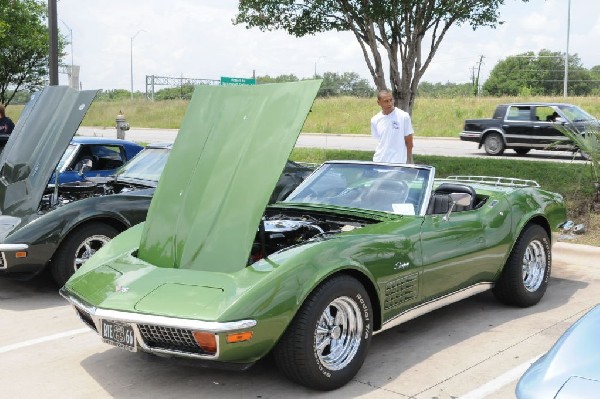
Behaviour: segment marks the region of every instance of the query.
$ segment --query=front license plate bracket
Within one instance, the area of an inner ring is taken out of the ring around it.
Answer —
[[[133,328],[130,324],[116,322],[114,321],[102,319],[101,322],[101,335],[103,342],[135,353],[137,350],[136,340]]]

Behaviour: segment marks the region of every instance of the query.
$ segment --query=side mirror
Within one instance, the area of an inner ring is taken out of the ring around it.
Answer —
[[[450,196],[453,202],[458,205],[463,206],[469,206],[471,203],[471,199],[472,201],[471,195],[467,193],[451,193]]]
[[[465,207],[470,205],[472,198],[470,194],[466,193],[450,193],[451,204],[448,211],[444,216],[443,220],[448,222],[450,215],[453,211],[456,205],[459,205]]]

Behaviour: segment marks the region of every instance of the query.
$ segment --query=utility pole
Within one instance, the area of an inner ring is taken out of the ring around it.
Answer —
[[[58,40],[57,17],[57,4],[56,0],[48,0],[48,20],[49,42],[49,85],[59,85],[58,72]]]
[[[564,60],[565,65],[564,76],[564,85],[563,90],[565,99],[568,95],[567,84],[568,86],[568,72],[569,50],[569,45],[570,23],[570,18],[571,0],[568,1],[567,25],[567,38],[566,45],[565,62]]]
[[[484,55],[481,55],[478,63],[478,67],[477,76],[475,81],[476,83],[475,88],[476,86],[476,90],[475,94],[478,95],[479,95],[479,85],[480,71],[481,67],[484,57]]]

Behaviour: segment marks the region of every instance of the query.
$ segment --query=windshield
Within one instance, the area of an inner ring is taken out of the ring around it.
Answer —
[[[165,148],[146,148],[137,155],[120,169],[117,174],[117,180],[138,180],[152,182],[156,185],[165,166],[169,153],[169,149]]]
[[[562,111],[562,112],[570,121],[575,122],[589,122],[597,120],[592,116],[580,108],[576,106],[570,105],[561,105],[557,107]]]
[[[430,191],[435,169],[428,167],[397,165],[387,165],[364,163],[326,163],[292,192],[283,202],[290,203],[308,203],[366,209],[406,215],[424,214],[425,199]]]
[[[57,166],[58,170],[63,171],[64,166],[69,164],[71,159],[76,151],[78,146],[74,144],[69,144],[69,145],[66,150],[63,154]]]

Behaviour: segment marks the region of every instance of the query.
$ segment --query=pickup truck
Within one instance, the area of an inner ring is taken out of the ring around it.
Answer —
[[[460,135],[460,140],[478,142],[479,148],[483,147],[488,155],[502,155],[506,149],[513,149],[518,155],[526,155],[531,149],[546,150],[561,150],[578,151],[571,141],[556,128],[557,124],[567,125],[574,128],[583,133],[590,124],[598,125],[598,120],[580,108],[572,104],[556,103],[513,103],[498,105],[491,119],[465,119],[464,128]],[[587,154],[581,153],[582,157],[587,158]]]

